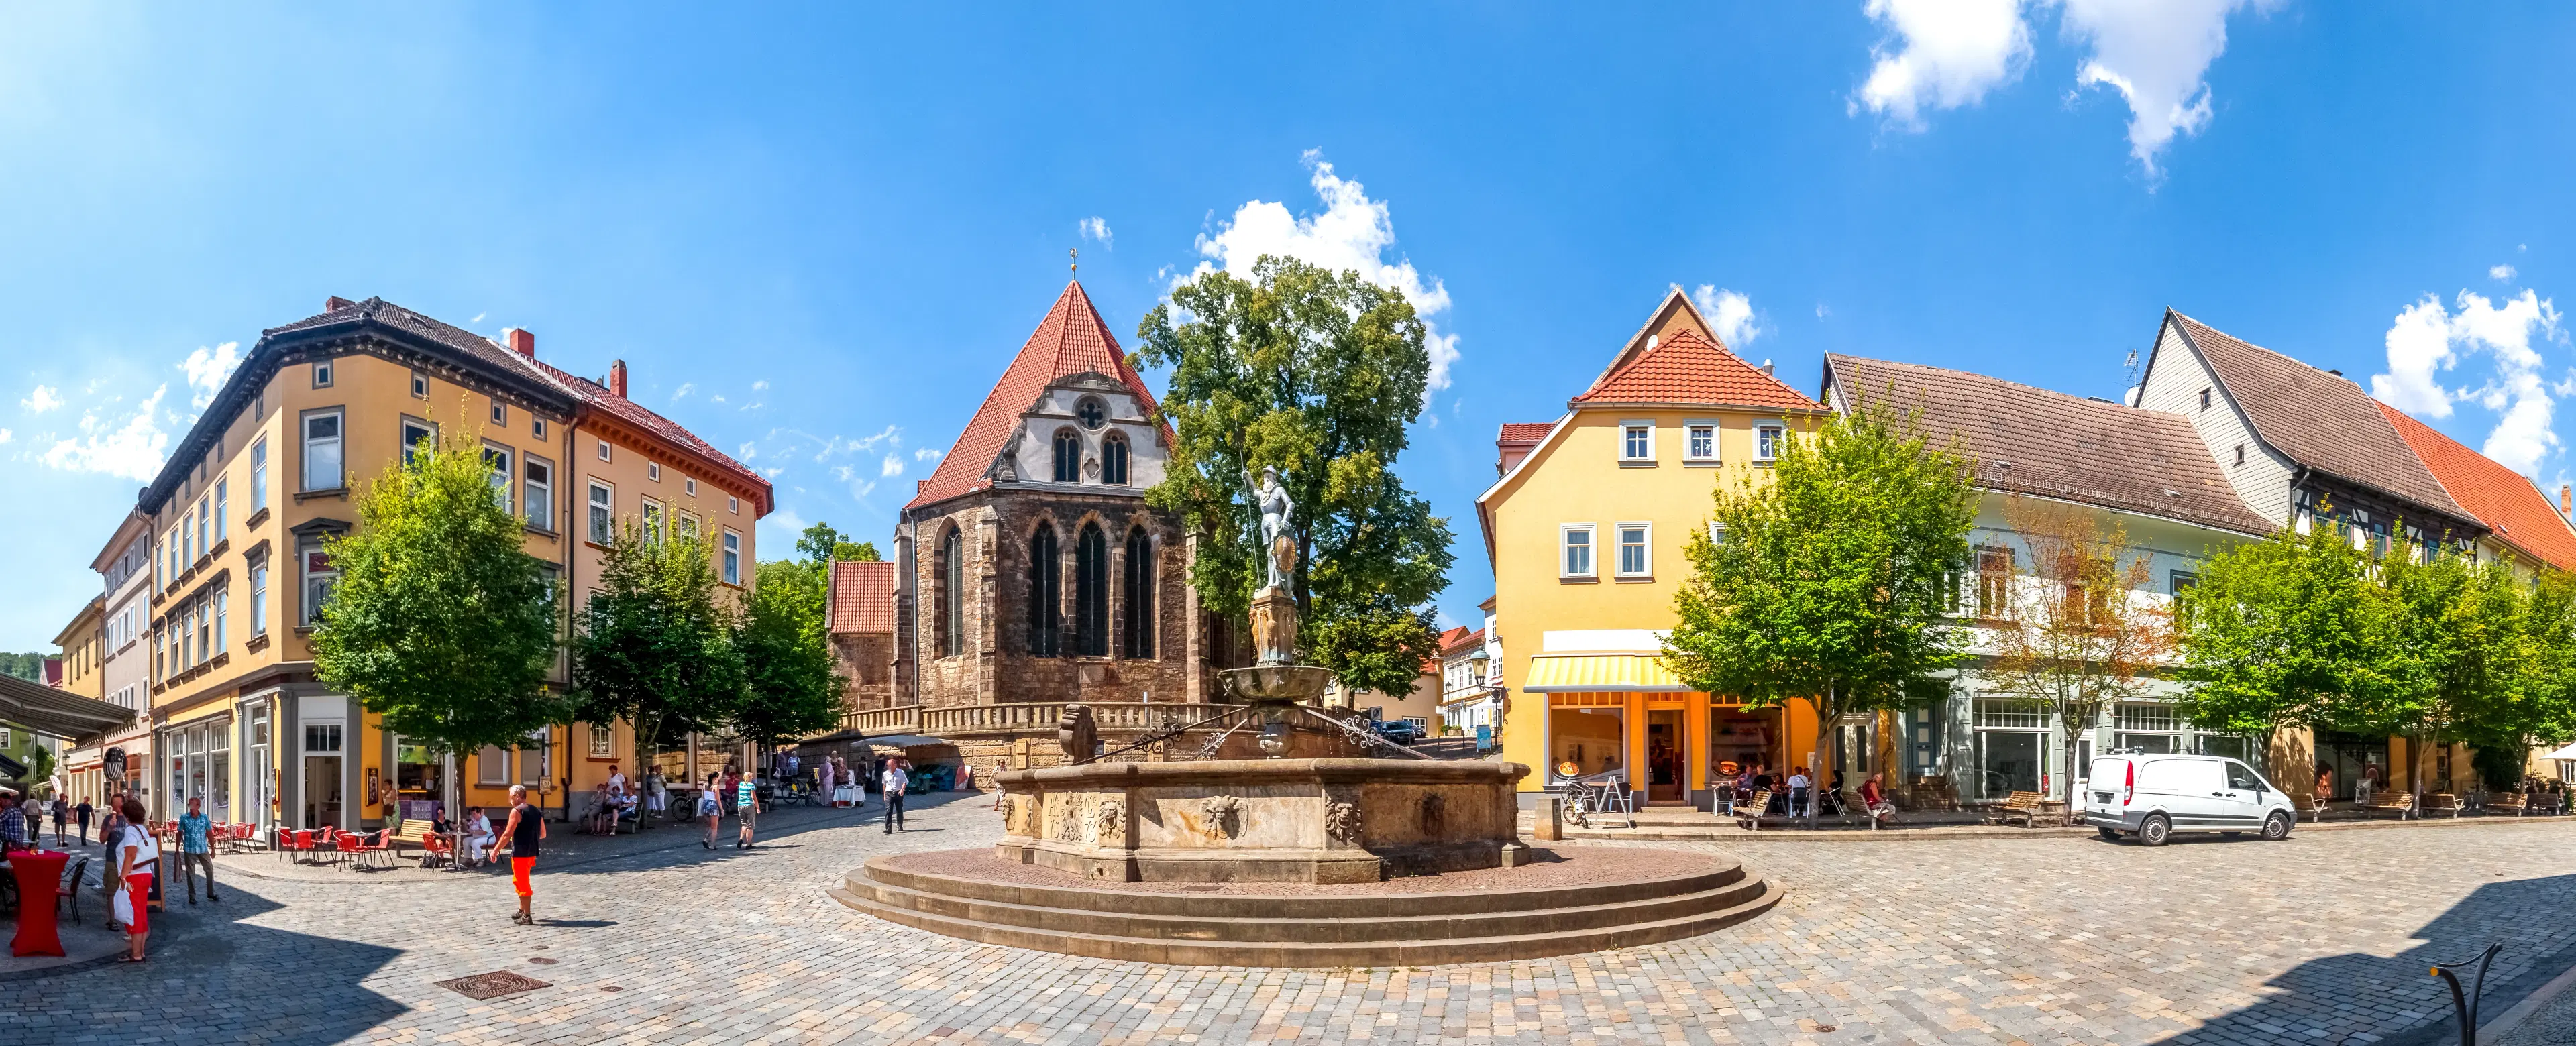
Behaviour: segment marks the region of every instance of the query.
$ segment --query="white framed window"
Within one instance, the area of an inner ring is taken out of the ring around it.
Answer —
[[[252,635],[264,634],[267,630],[267,601],[268,565],[263,562],[249,568],[250,590],[250,604],[249,609],[252,620]]]
[[[1693,464],[1713,464],[1719,462],[1718,424],[1712,421],[1690,421],[1685,426],[1685,462]]]
[[[1623,522],[1615,525],[1617,544],[1616,574],[1621,577],[1651,577],[1651,524],[1644,522]]]
[[[482,449],[487,469],[487,481],[492,490],[495,502],[505,513],[513,510],[512,482],[513,478],[512,455],[508,448],[487,445]]]
[[[674,532],[679,539],[685,542],[694,542],[700,534],[700,522],[696,514],[685,512],[675,512]]]
[[[1639,421],[1628,421],[1621,424],[1620,462],[1624,464],[1650,462],[1654,459],[1653,444],[1654,427],[1651,422]]]
[[[505,786],[510,783],[508,760],[505,750],[497,746],[485,746],[477,750],[475,757],[478,785],[489,787]]]
[[[613,489],[610,485],[593,480],[588,487],[588,523],[589,539],[595,543],[605,545],[613,541]]]
[[[343,725],[339,723],[308,723],[305,727],[304,751],[309,754],[325,754],[338,753],[343,750]]]
[[[684,477],[684,489],[687,495],[694,497],[698,494],[698,485],[697,480],[693,477]]]
[[[333,383],[333,365],[331,361],[316,361],[311,368],[312,386],[316,388],[330,387]]]
[[[598,460],[605,462],[612,460],[612,453],[610,444],[603,440],[597,442],[596,452]]]
[[[420,453],[420,444],[425,441],[435,441],[435,430],[428,422],[405,416],[401,421],[401,460],[405,466],[411,466]]]
[[[2200,410],[2208,410],[2212,404],[2212,388],[2204,387],[2198,394],[2198,405]]]
[[[654,482],[660,482],[662,478],[662,470],[659,462],[647,462],[647,479]]]
[[[411,375],[410,382],[411,395],[416,398],[427,399],[430,393],[430,386],[429,379],[425,373],[415,370]]]
[[[723,531],[722,542],[722,552],[721,575],[725,583],[738,585],[741,581],[741,570],[742,556],[741,535],[730,529]]]
[[[264,437],[252,443],[250,451],[250,500],[255,513],[267,503],[267,449]]]
[[[219,588],[210,596],[213,603],[213,650],[220,651],[227,649],[228,645],[227,631],[229,595],[228,588]]]
[[[590,726],[590,755],[594,757],[609,757],[614,755],[614,733],[611,726],[594,724]]]
[[[213,533],[217,541],[225,540],[228,536],[228,479],[217,478],[213,496]]]
[[[1707,523],[1707,536],[1712,545],[1723,545],[1727,538],[1727,526],[1721,521],[1713,519]]]
[[[490,402],[490,415],[491,423],[497,427],[505,427],[507,423],[507,409],[506,404],[496,398]]]
[[[666,537],[664,509],[661,504],[649,498],[642,501],[642,527],[647,540],[659,541]]]
[[[1785,425],[1778,423],[1763,423],[1755,426],[1755,437],[1754,460],[1758,462],[1769,462],[1776,459],[1780,451],[1785,435]]]
[[[727,501],[727,509],[729,514],[738,514],[739,508],[738,498],[732,496],[728,496]]]
[[[212,547],[212,518],[209,506],[210,496],[200,498],[195,511],[196,530],[194,552],[200,557],[210,554]]]
[[[1560,576],[1566,578],[1591,578],[1597,576],[1594,564],[1594,525],[1589,523],[1560,525]]]
[[[317,547],[307,547],[302,553],[305,578],[302,622],[304,626],[313,626],[320,621],[322,607],[326,604],[339,576],[328,555]]]
[[[301,421],[303,437],[303,491],[321,491],[339,489],[344,485],[342,445],[342,413],[337,409],[305,414]]]
[[[541,441],[547,439],[547,422],[541,417],[531,416],[530,429],[532,438]]]
[[[524,462],[524,488],[523,501],[524,515],[528,524],[543,530],[552,531],[552,467],[550,462],[529,456]]]

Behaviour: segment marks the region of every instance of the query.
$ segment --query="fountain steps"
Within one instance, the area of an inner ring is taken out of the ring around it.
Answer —
[[[1317,895],[1202,894],[1037,886],[952,877],[890,867],[879,857],[851,875],[831,895],[855,910],[899,924],[974,941],[1087,957],[1194,965],[1333,967],[1446,964],[1538,958],[1657,943],[1697,936],[1752,918],[1778,902],[1783,891],[1736,865],[1655,880],[1579,887],[1441,894]]]

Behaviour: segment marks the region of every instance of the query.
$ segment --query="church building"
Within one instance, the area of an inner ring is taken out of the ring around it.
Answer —
[[[1199,603],[1188,583],[1189,543],[1177,515],[1147,506],[1143,493],[1162,480],[1172,436],[1154,417],[1155,401],[1078,283],[1069,284],[900,517],[896,536],[895,703],[928,707],[1045,702],[1198,702],[1210,700]]]

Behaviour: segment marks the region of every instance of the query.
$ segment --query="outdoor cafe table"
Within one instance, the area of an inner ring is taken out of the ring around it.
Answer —
[[[19,886],[18,925],[12,944],[12,956],[65,955],[57,930],[57,890],[69,855],[62,851],[39,851],[14,852],[7,863]]]

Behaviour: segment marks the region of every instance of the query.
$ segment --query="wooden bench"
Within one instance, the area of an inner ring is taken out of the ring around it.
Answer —
[[[2311,823],[2321,822],[2323,815],[2328,811],[2331,800],[2327,797],[2312,795],[2293,795],[2295,814],[2306,816]]]
[[[2034,791],[2012,791],[2004,802],[1990,810],[1990,819],[1997,821],[2008,821],[2018,816],[2026,828],[2035,827],[2036,817],[2041,814],[2062,813],[2064,804]]]
[[[2444,814],[2454,819],[2460,815],[2462,805],[2456,795],[2438,792],[2425,795],[2421,806],[2415,813],[2419,819],[2428,814]]]
[[[2526,810],[2527,796],[2522,793],[2491,793],[2482,805],[2483,812],[2500,814],[2509,812],[2514,816],[2521,817]]]
[[[1748,797],[1734,804],[1732,816],[1738,826],[1750,831],[1758,831],[1773,795],[1768,789],[1754,792]]]
[[[2364,818],[2380,813],[2394,813],[2398,819],[2403,820],[2414,816],[2416,810],[2414,797],[2411,792],[2390,792],[2374,793],[2367,803],[2359,805],[2357,809]]]

